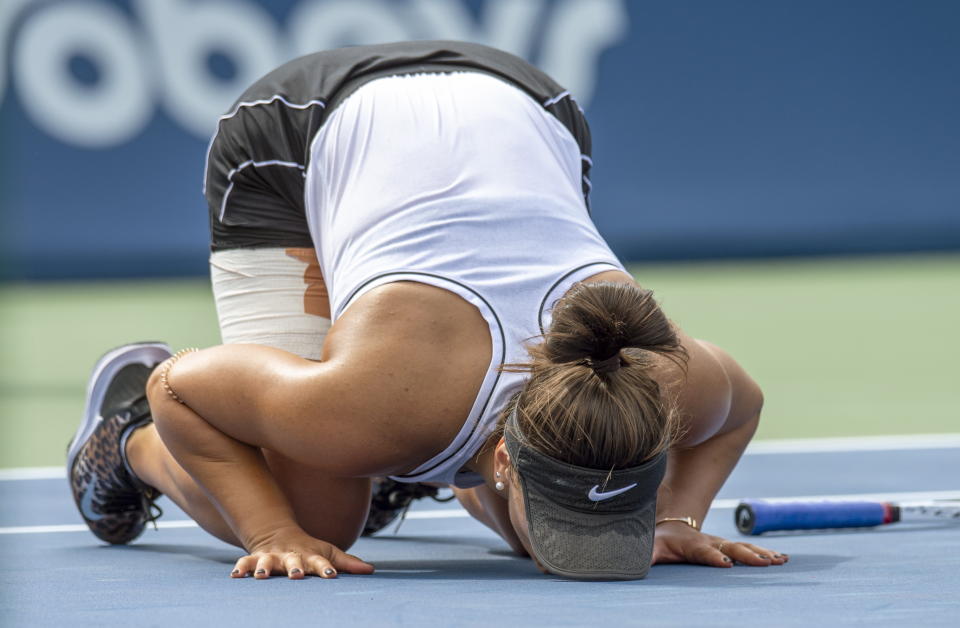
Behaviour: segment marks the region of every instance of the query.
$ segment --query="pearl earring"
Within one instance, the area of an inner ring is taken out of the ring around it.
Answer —
[[[495,483],[495,487],[497,491],[501,491],[505,489],[505,485],[502,481],[498,481]]]

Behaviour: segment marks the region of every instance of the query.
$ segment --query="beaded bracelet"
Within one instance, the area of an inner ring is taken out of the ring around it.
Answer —
[[[181,404],[185,403],[173,390],[168,381],[168,374],[170,369],[174,363],[186,354],[199,351],[199,349],[194,347],[180,350],[165,361],[161,367],[160,378],[161,384],[170,397],[177,402]]]

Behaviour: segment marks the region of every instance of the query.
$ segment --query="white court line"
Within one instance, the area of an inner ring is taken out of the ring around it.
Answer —
[[[439,510],[421,510],[408,512],[405,517],[407,519],[439,519],[452,518],[469,517],[467,511],[460,508],[450,508]]]
[[[786,498],[762,498],[772,501],[849,501],[853,500],[907,502],[905,501],[960,500],[960,491],[927,491],[923,492],[880,493],[798,496]],[[89,530],[85,524],[64,524],[56,525],[22,526],[0,527],[0,535],[13,534],[35,534],[81,532]],[[469,514],[465,510],[457,508],[407,512],[406,519],[414,520],[418,519],[423,520],[457,518],[468,518]],[[192,520],[157,521],[158,528],[167,529],[194,528],[198,525]],[[738,504],[740,499],[719,499],[712,502],[711,510],[734,509]]]
[[[65,467],[60,466],[54,467],[28,467],[0,469],[0,481],[34,480],[37,479],[66,479]]]
[[[944,434],[930,434],[848,437],[788,439],[775,439],[754,441],[747,448],[745,455],[874,451],[942,449],[960,448],[960,433],[948,433]],[[63,479],[66,473],[63,466],[55,467],[31,467],[0,469],[0,480]]]
[[[53,533],[76,532],[88,531],[89,528],[84,524],[64,524],[60,525],[20,526],[0,527],[0,535],[7,534],[38,534]],[[170,529],[199,527],[197,523],[191,520],[173,520],[169,521],[161,521],[157,522],[158,528]]]
[[[746,450],[746,454],[775,454],[843,452],[946,449],[960,448],[960,433],[948,433],[944,434],[923,434],[822,438],[782,439],[761,440],[752,442]]]

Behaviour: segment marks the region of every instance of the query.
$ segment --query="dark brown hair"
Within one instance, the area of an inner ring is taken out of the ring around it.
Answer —
[[[657,355],[664,356],[683,369],[686,355],[674,328],[654,299],[653,293],[632,283],[599,282],[578,284],[554,305],[551,326],[541,343],[530,346],[530,363],[510,366],[506,370],[529,372],[529,380],[507,412],[516,408],[520,437],[527,445],[562,461],[589,468],[623,468],[637,465],[668,447],[676,431],[675,404],[666,397],[652,374]]]

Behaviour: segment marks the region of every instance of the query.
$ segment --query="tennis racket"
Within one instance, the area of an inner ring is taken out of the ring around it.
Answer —
[[[786,501],[742,500],[735,510],[735,522],[739,531],[746,535],[757,535],[770,531],[870,527],[899,522],[926,521],[950,521],[960,524],[960,500],[908,502],[860,501]]]

